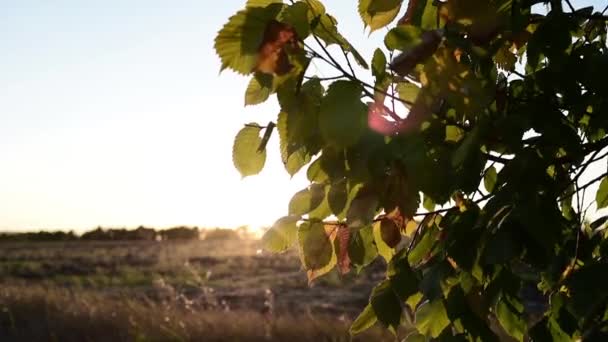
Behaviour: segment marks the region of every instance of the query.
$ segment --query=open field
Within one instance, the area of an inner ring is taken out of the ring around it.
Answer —
[[[0,340],[115,341],[165,340],[222,341],[288,340],[295,341],[327,341],[350,340],[347,331],[350,322],[365,305],[374,282],[383,277],[382,267],[371,267],[369,271],[357,277],[331,274],[310,287],[294,253],[276,256],[260,252],[258,242],[254,240],[221,240],[215,241],[163,242],[146,241],[112,242],[4,242],[0,244]],[[359,340],[393,340],[378,328]]]

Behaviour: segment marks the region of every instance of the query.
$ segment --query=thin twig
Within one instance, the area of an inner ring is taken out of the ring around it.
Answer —
[[[255,128],[264,129],[268,127],[269,126],[263,126],[258,124],[252,123],[247,123],[249,124],[244,124],[245,127],[251,127]],[[270,123],[274,124],[273,122]]]
[[[591,185],[600,181],[605,177],[608,176],[608,172],[605,173],[595,178],[587,183],[581,187],[579,187],[578,191],[585,189]],[[560,201],[561,201],[565,198],[573,195],[576,190],[563,196],[558,199]]]
[[[577,184],[577,183],[579,179],[586,170],[593,162],[593,160],[601,150],[599,150],[595,152],[594,153],[587,162],[583,164],[581,168],[575,176],[565,187],[560,193],[565,191],[573,184]],[[574,193],[571,194],[567,196],[562,196],[562,199],[570,196]]]
[[[512,161],[512,159],[504,158],[502,157],[502,153],[500,156],[496,156],[489,153],[483,153],[483,154],[486,158],[494,163],[498,163],[505,164],[511,161]]]
[[[566,2],[572,13],[575,13],[576,11],[575,9],[569,0],[566,0]]]
[[[356,75],[351,63],[349,57],[347,53],[341,45],[340,46],[341,50],[346,60],[348,66],[350,70],[353,77],[356,77]]]
[[[304,78],[309,80],[312,79],[317,79],[321,81],[325,81],[334,80],[340,79],[346,77],[343,75],[339,75],[335,76],[327,77],[309,76],[304,76]]]

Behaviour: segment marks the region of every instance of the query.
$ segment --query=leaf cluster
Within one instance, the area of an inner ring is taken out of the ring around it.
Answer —
[[[275,93],[281,109],[276,121],[282,160],[290,176],[304,169],[311,184],[291,198],[288,215],[278,220],[262,239],[267,249],[276,253],[297,247],[310,281],[333,270],[342,273],[359,272],[378,257],[387,264],[386,278],[372,291],[369,303],[351,327],[353,335],[379,322],[395,333],[406,324],[416,329],[406,340],[563,340],[600,340],[608,338],[608,218],[588,221],[586,191],[599,182],[593,203],[598,209],[608,206],[608,173],[590,165],[606,160],[608,141],[608,87],[605,81],[608,59],[606,16],[592,8],[563,7],[561,1],[547,1],[547,14],[532,13],[532,6],[543,1],[505,0],[480,1],[382,0],[359,0],[358,13],[371,32],[390,25],[382,47],[378,47],[369,63],[338,30],[338,23],[318,0],[290,1],[252,0],[219,31],[215,47],[224,67],[252,77],[245,96],[246,106],[264,102]],[[266,146],[276,124],[264,127],[251,123],[238,133],[234,145],[234,164],[244,177],[262,171]],[[334,67],[339,76],[323,79],[307,67],[315,59]],[[331,44],[343,52],[343,64],[327,50]],[[370,75],[358,77],[354,69]]]

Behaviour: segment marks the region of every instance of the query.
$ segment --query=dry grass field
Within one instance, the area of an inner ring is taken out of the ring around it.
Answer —
[[[216,240],[177,242],[131,241],[98,242],[88,241],[54,242],[0,242],[0,341],[349,341],[348,326],[365,305],[373,283],[383,276],[382,267],[373,267],[357,277],[331,274],[309,287],[296,254],[271,255],[261,252],[257,240]],[[380,328],[354,340],[367,341],[394,340]]]

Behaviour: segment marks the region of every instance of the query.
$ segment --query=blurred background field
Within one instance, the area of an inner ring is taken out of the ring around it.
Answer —
[[[365,305],[373,284],[384,277],[382,265],[373,265],[358,276],[332,273],[309,286],[296,251],[274,256],[262,251],[258,240],[244,229],[238,231],[216,230],[199,232],[200,239],[188,236],[139,235],[140,239],[115,234],[113,238],[107,231],[99,229],[95,240],[63,233],[52,238],[36,235],[0,235],[0,341],[7,341],[165,341],[254,341],[258,340],[323,341],[349,341],[348,326]],[[392,340],[381,328],[354,340]]]

